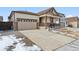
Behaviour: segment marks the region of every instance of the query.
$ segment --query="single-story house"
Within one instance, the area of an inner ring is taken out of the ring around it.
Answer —
[[[68,27],[79,28],[79,18],[77,17],[69,17],[67,18],[66,19],[66,23]]]
[[[65,15],[56,11],[54,7],[51,8],[49,8],[45,10],[41,11],[37,13],[30,12],[26,11],[12,11],[9,17],[8,18],[10,22],[13,22],[13,29],[16,30],[27,30],[40,28],[42,26],[46,28],[48,28],[46,27],[50,24],[48,23],[56,24],[58,24],[54,26],[64,27],[65,25]]]
[[[37,28],[37,23],[39,19],[38,15],[34,13],[25,11],[12,11],[9,17],[9,21],[12,22],[13,22],[13,30],[22,30],[33,29]]]

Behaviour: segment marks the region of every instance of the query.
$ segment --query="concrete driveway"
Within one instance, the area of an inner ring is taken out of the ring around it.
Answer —
[[[50,32],[46,30],[25,30],[23,31],[18,31],[21,33],[25,36],[29,38],[29,39],[40,47],[45,51],[47,51],[56,50],[56,49],[65,45],[74,41],[75,39],[76,41],[76,39],[66,36],[62,35],[52,32]]]

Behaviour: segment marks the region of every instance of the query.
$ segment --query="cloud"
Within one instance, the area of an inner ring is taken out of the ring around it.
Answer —
[[[75,17],[72,15],[68,15],[65,17]]]

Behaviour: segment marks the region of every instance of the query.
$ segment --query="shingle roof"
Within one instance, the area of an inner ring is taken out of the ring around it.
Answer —
[[[78,19],[78,17],[76,16],[72,17],[65,18],[68,19]]]
[[[59,13],[54,9],[54,7],[50,7],[52,8],[49,8],[45,10],[41,11],[37,13],[35,13],[27,11],[12,11],[9,17],[7,18],[9,18],[13,15],[11,14],[18,13],[29,14],[33,15],[37,15],[37,16],[48,13],[50,10],[53,10],[57,13],[54,15],[59,16],[60,16],[60,17],[65,15],[61,13]]]
[[[50,7],[52,8],[49,8],[45,10],[39,12],[36,14],[40,15],[48,13],[50,10],[54,10],[55,11],[57,16],[63,16],[64,14],[57,12],[54,7]]]
[[[39,16],[38,14],[32,12],[26,11],[12,11],[9,17],[7,18],[9,18],[13,15],[11,14],[17,13],[28,14]]]
[[[62,13],[56,12],[58,13],[58,16],[66,16]]]
[[[12,11],[18,13],[30,14],[35,15],[39,15],[37,14],[32,12],[26,11]]]
[[[51,9],[54,10],[55,10],[53,6],[52,8],[49,8],[45,10],[38,12],[37,14],[41,15],[44,14],[48,13]]]
[[[70,17],[66,18],[67,21],[70,22],[68,21],[73,22],[79,20],[78,17]]]

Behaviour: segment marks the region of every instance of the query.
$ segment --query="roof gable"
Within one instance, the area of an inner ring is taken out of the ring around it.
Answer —
[[[57,13],[55,9],[54,8],[54,7],[47,9],[37,13],[40,15],[46,14],[57,15]]]
[[[65,18],[65,15],[56,11],[54,7],[47,9],[37,13],[39,15],[48,14],[61,17],[64,16]]]
[[[47,13],[47,14],[54,15],[56,16],[57,14],[56,10],[53,8],[51,8]]]

